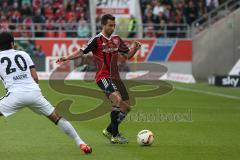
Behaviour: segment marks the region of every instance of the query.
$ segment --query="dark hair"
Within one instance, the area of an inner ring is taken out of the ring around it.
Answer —
[[[110,14],[106,14],[102,16],[101,21],[101,25],[106,25],[108,20],[110,20],[114,21],[115,19],[116,18],[112,15]]]
[[[14,39],[13,35],[9,32],[0,32],[0,50],[7,50],[12,48],[11,42],[12,43],[14,43]]]

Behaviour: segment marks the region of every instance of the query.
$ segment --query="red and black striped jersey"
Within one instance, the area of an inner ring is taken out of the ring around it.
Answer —
[[[118,62],[118,54],[128,54],[129,50],[129,49],[122,39],[117,35],[113,35],[109,38],[105,37],[102,33],[99,33],[99,34],[89,40],[87,47],[83,50],[83,53],[86,54],[89,52],[92,52],[94,56],[94,59],[98,69],[97,70],[95,78],[97,83],[100,79],[104,78],[119,79]]]

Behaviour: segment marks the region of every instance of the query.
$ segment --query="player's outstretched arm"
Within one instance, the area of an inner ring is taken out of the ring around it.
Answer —
[[[141,43],[137,41],[134,41],[133,44],[133,46],[128,53],[128,55],[127,59],[131,59],[141,47]]]
[[[77,51],[70,55],[66,57],[62,57],[58,59],[57,59],[56,63],[60,64],[61,63],[71,60],[78,59],[76,58],[81,58],[83,56],[83,52],[81,49]]]

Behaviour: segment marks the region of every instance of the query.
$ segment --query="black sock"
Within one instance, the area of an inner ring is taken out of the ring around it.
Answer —
[[[107,128],[107,131],[111,133],[112,133],[112,130],[111,123],[110,123]]]
[[[118,125],[123,121],[127,114],[128,113],[124,112],[120,111],[118,114],[118,118],[117,119]]]
[[[117,136],[115,135],[119,134],[118,127],[118,123],[119,125],[117,118],[118,120],[118,116],[120,111],[118,107],[113,107],[113,109],[110,115],[111,119],[111,123],[108,125],[107,130],[109,132],[114,136]]]
[[[117,134],[119,134],[118,127],[118,123],[117,118],[118,120],[118,115],[120,111],[112,111],[111,114],[111,131],[113,132],[111,132],[114,138]]]
[[[117,136],[119,133],[119,129],[118,131],[119,124],[123,121],[127,114],[128,113],[126,113],[119,111],[116,113],[118,115],[114,115],[114,123],[111,123],[112,133],[113,137]]]

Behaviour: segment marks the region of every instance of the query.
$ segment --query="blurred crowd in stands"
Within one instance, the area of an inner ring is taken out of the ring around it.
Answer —
[[[89,0],[0,0],[0,28],[7,28],[11,30],[15,37],[70,37],[89,38],[91,35],[91,25],[89,8]],[[143,25],[143,37],[150,38],[160,37],[179,38],[186,37],[186,31],[188,26],[192,25],[192,23],[200,17],[203,17],[210,12],[226,1],[227,0],[139,0]],[[45,54],[42,50],[40,46],[34,44],[34,41],[29,40],[25,41],[20,41],[16,43],[16,47],[27,51],[32,57],[44,58]],[[95,71],[96,67],[92,60],[92,56],[78,60],[76,65],[79,66],[81,71]],[[127,37],[132,38],[137,37],[138,20],[131,14],[127,31],[128,32]],[[119,62],[119,71],[130,71],[125,61],[121,60]],[[100,25],[100,18],[102,17],[96,16],[96,23],[97,31],[101,30]]]
[[[89,8],[89,0],[0,0],[0,26],[12,30],[15,37],[74,37],[85,38],[91,36],[91,25]],[[189,26],[200,17],[204,17],[206,13],[210,12],[227,0],[139,0],[141,10],[143,26],[143,37],[163,37],[176,38],[174,37],[182,38],[186,37]],[[126,31],[128,33],[127,37],[131,38],[136,36],[138,21],[134,19],[135,17],[130,17],[130,25]],[[96,23],[99,27],[100,17],[97,17]],[[100,27],[96,29],[99,31]]]
[[[203,16],[207,13],[218,7],[220,4],[225,2],[227,0],[141,0],[141,8],[143,23],[145,24],[144,29],[144,37],[161,37],[165,36],[163,32],[166,26],[168,31],[167,37],[184,37],[185,32],[180,32],[186,29],[182,24],[186,24],[191,25],[194,21]]]
[[[90,33],[90,28],[88,25],[90,21],[88,2],[88,0],[0,0],[0,21],[1,27],[7,27],[12,30],[16,30],[13,33],[15,37],[32,37],[33,30],[36,32],[34,36],[39,37],[88,37]],[[17,23],[26,25],[12,25],[11,23],[15,24]],[[60,28],[63,32],[57,32]],[[28,30],[22,33],[21,30]],[[65,25],[65,23],[69,23],[69,25]],[[69,32],[64,32],[65,29]]]

